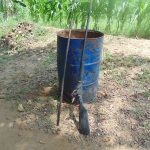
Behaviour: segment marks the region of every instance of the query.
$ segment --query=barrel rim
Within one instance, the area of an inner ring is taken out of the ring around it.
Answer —
[[[100,32],[101,31],[92,30],[88,30],[88,34],[89,32],[92,33],[97,33],[95,34],[100,35],[93,38],[94,37],[89,37],[86,39],[96,39],[103,38],[104,37],[104,33]],[[68,39],[68,37],[61,34],[66,31],[67,32],[69,33],[69,29],[64,29],[62,30],[57,32],[57,36],[63,38]],[[85,33],[85,30],[83,29],[72,29],[72,32],[79,32],[82,33],[80,32]],[[69,39],[84,39],[84,36],[83,38],[81,37],[82,38],[76,37],[72,37]]]

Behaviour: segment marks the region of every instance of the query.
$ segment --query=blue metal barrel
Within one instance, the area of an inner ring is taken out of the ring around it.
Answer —
[[[91,102],[96,98],[98,87],[98,80],[100,72],[101,53],[102,51],[104,34],[100,32],[91,30],[89,31],[88,32],[88,36],[83,60],[84,66],[83,79],[82,77],[83,85],[83,101],[86,102]],[[72,92],[76,89],[78,81],[79,74],[79,70],[81,58],[81,54],[83,47],[85,32],[85,30],[72,30],[70,44],[67,61],[66,72],[64,87],[64,95],[71,103]],[[59,87],[60,87],[63,74],[64,63],[67,44],[69,31],[67,30],[62,30],[57,33],[57,63],[58,71]]]

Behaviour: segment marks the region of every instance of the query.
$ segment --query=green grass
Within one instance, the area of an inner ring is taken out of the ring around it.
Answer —
[[[53,63],[56,62],[56,53],[52,52],[49,52],[47,57],[45,59],[43,63],[44,66],[47,66],[51,64],[55,64]]]
[[[38,25],[38,26],[35,27],[34,34],[35,37],[39,37],[47,35],[48,30],[47,30],[44,28]]]
[[[103,70],[107,70],[108,68],[108,70],[113,69],[120,67],[127,67],[125,68],[140,66],[144,64],[148,64],[150,63],[150,59],[146,58],[144,58],[137,56],[124,56],[117,54],[118,55],[114,54],[113,54],[106,52],[105,57],[104,55],[104,60],[102,64],[102,68]]]
[[[145,90],[145,91],[141,93],[144,98],[148,98],[146,99],[150,101],[150,89],[149,89]]]
[[[136,115],[136,117],[142,117],[144,114],[143,110],[139,107],[135,107],[135,109],[131,110],[134,112],[132,113]]]
[[[120,69],[116,68],[117,69],[114,69],[108,72],[110,73],[107,74],[110,74],[112,80],[119,84],[120,85],[124,86],[122,87],[127,87],[129,83],[128,83],[126,79],[127,74],[127,70],[126,72],[125,68]]]
[[[118,35],[116,34],[121,34],[129,36],[136,36],[140,37],[149,38],[150,36],[150,29],[149,31],[150,22],[149,18],[150,14],[150,0],[125,0],[127,1],[121,0],[93,0],[93,3],[91,15],[90,29],[100,30],[106,33],[113,34]],[[85,28],[86,21],[87,17],[87,11],[89,7],[89,0],[72,0],[71,5],[69,0],[60,0],[47,2],[42,0],[36,1],[38,0],[24,0],[23,2],[27,7],[22,7],[21,3],[14,3],[15,9],[7,4],[7,8],[3,7],[2,3],[0,9],[0,14],[5,14],[5,13],[10,14],[11,9],[15,20],[32,20],[36,22],[42,21],[44,23],[55,26],[63,28],[67,28],[69,25],[69,21],[71,17],[74,21],[74,25],[75,24],[74,28]],[[4,20],[1,15],[1,20]]]
[[[9,61],[15,58],[11,56],[11,57],[4,55],[2,56],[0,56],[0,64],[2,68],[2,66],[5,67],[4,65]]]
[[[138,81],[146,83],[150,83],[150,71],[147,67],[146,69],[142,69],[142,71],[138,74],[137,79]]]
[[[12,28],[16,27],[16,26],[18,23],[19,22],[13,19],[14,18],[10,18],[6,21],[0,22],[0,37],[5,35],[5,34],[9,32],[7,31],[11,31]]]
[[[6,56],[1,56],[0,59],[0,64],[2,64],[8,61],[8,57]]]
[[[128,74],[129,70],[135,67],[140,67],[144,68],[135,76],[137,76],[134,80],[134,82],[139,84],[146,85],[149,83],[150,83],[150,72],[148,68],[149,68],[150,63],[150,59],[132,55],[127,56],[123,56],[120,54],[113,54],[106,51],[104,57],[104,59],[101,65],[101,67],[102,71],[106,71],[110,78],[111,79],[120,85],[124,87],[126,87],[131,84],[130,81],[127,80],[128,76]]]

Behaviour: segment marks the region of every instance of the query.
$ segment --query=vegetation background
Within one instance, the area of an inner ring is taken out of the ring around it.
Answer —
[[[68,27],[68,21],[70,18],[74,18],[76,28],[84,28],[86,23],[87,11],[89,3],[89,0],[0,0],[0,24],[4,26],[5,25],[7,31],[7,26],[13,25],[18,21],[26,21],[24,20],[38,22],[57,27],[66,28]],[[118,35],[119,34],[135,37],[150,38],[150,18],[149,20],[150,12],[150,0],[93,0],[92,19],[90,27],[92,29],[100,30],[105,33]],[[1,31],[0,35],[2,35],[4,31]]]

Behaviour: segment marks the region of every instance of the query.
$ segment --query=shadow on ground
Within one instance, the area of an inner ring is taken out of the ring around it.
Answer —
[[[45,46],[27,49],[23,47],[21,51],[14,53],[10,53],[9,41],[0,48],[1,56],[0,60],[1,64],[0,71],[1,71],[0,82],[0,94],[3,99],[16,102],[16,107],[18,103],[23,104],[24,110],[23,112],[19,113],[19,118],[25,124],[23,128],[32,129],[38,129],[55,134],[65,136],[70,142],[78,144],[82,147],[88,147],[88,145],[92,145],[95,149],[99,149],[99,147],[113,147],[117,145],[125,145],[131,148],[150,148],[150,107],[149,102],[150,98],[149,91],[150,76],[149,68],[150,60],[139,56],[126,56],[111,54],[106,49],[104,60],[102,63],[102,70],[100,78],[100,87],[97,100],[93,103],[85,106],[88,108],[90,125],[91,127],[91,135],[87,137],[80,135],[77,130],[78,124],[78,106],[71,106],[67,104],[63,104],[62,109],[61,129],[56,128],[56,105],[59,98],[57,87],[58,83],[56,60],[56,41],[53,41]],[[43,90],[47,87],[49,87],[47,93]]]

